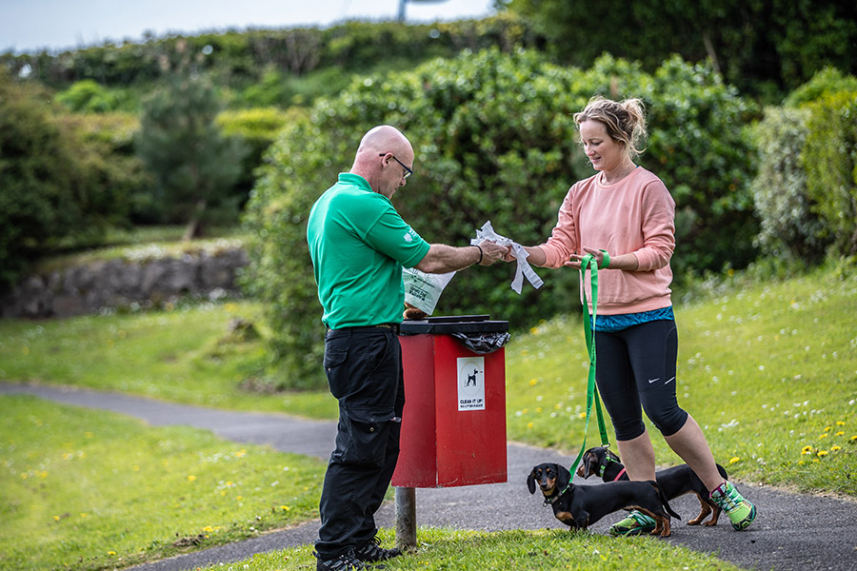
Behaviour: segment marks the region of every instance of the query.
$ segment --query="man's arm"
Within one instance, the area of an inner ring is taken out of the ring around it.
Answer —
[[[491,265],[502,258],[511,249],[507,246],[501,246],[489,241],[484,241],[478,246],[455,247],[442,244],[431,244],[429,251],[415,267],[417,269],[426,273],[438,274],[461,270],[477,263],[484,266]]]

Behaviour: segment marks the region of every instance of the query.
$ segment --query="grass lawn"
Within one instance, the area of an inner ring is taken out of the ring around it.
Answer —
[[[121,567],[255,536],[266,530],[281,528],[316,517],[325,464],[320,460],[278,452],[266,447],[231,443],[215,437],[211,432],[182,427],[152,428],[128,417],[56,404],[28,396],[0,396],[0,538],[0,569],[11,571],[59,569],[97,570]]]
[[[176,402],[232,409],[271,412],[277,411],[318,418],[336,418],[337,402],[325,392],[309,392],[266,395],[240,390],[241,384],[256,377],[266,361],[264,341],[234,339],[227,333],[230,320],[238,318],[251,321],[261,328],[260,307],[250,302],[204,304],[136,314],[80,317],[47,321],[0,320],[0,380],[9,381],[42,382],[121,392]]]
[[[0,477],[0,569],[68,568],[86,570],[120,567],[190,549],[226,542],[316,516],[318,489],[323,463],[222,441],[207,432],[180,428],[149,428],[125,417],[77,409],[17,396],[1,398],[0,437],[3,462]],[[717,460],[726,466],[735,480],[769,484],[796,491],[857,495],[857,280],[834,267],[785,281],[758,284],[736,281],[705,300],[676,306],[679,336],[679,401],[703,426]],[[247,410],[276,411],[320,418],[336,418],[336,401],[325,392],[257,394],[239,388],[265,367],[264,341],[235,339],[226,334],[229,321],[237,316],[256,323],[264,337],[259,305],[249,302],[228,302],[129,315],[94,316],[41,322],[0,320],[0,380],[14,382],[37,382],[112,390],[183,403]],[[515,334],[506,349],[508,439],[575,453],[583,440],[587,364],[580,317],[575,315],[548,320],[527,332]],[[422,530],[420,553],[393,563],[390,568],[460,569],[504,569],[524,561],[528,569],[553,569],[560,563],[612,568],[674,569],[676,559],[689,569],[732,568],[722,562],[655,541],[610,542],[606,537],[550,531],[485,534],[445,530]],[[236,565],[234,569],[299,569],[315,564],[307,548],[273,553]],[[680,462],[656,434],[653,440],[660,465]],[[587,443],[598,444],[597,427],[591,422]],[[595,556],[565,558],[566,552]]]
[[[857,497],[857,277],[841,278],[836,271],[827,270],[782,282],[734,287],[731,292],[700,303],[675,307],[679,333],[678,402],[702,425],[717,461],[739,480],[764,483],[805,492],[834,492]],[[580,319],[556,318],[537,327],[507,347],[507,405],[508,429],[510,439],[577,452],[583,439],[588,364]],[[662,465],[681,462],[649,424],[658,460]],[[590,423],[587,446],[599,444],[598,428],[593,418]]]
[[[842,276],[839,269],[827,269],[789,280],[759,284],[734,283],[706,301],[676,307],[679,330],[678,400],[704,428],[716,459],[738,478],[807,492],[828,491],[857,497],[857,325],[857,276]],[[261,326],[260,307],[252,302],[229,302],[132,315],[92,316],[42,322],[0,320],[0,379],[71,385],[124,392],[178,402],[244,410],[277,411],[318,418],[336,418],[336,403],[326,391],[261,394],[240,390],[242,383],[258,374],[266,355],[263,340],[237,341],[226,335],[229,321],[238,316]],[[576,453],[583,439],[587,361],[580,317],[555,317],[523,334],[515,334],[506,348],[507,419],[509,439]],[[680,462],[652,428],[659,464]],[[587,445],[597,445],[598,435],[594,420],[589,429]]]
[[[431,571],[442,571],[472,569],[482,571],[506,571],[510,569],[525,569],[529,571],[552,571],[561,570],[584,571],[628,571],[649,571],[681,569],[687,571],[734,571],[740,568],[716,558],[648,537],[628,537],[618,541],[612,537],[585,532],[573,533],[563,529],[529,531],[479,532],[448,529],[421,528],[418,532],[420,546],[416,553],[393,559],[384,563],[390,571],[415,569]],[[299,548],[265,553],[224,567],[220,565],[206,567],[201,571],[212,571],[224,569],[261,571],[314,570],[315,562],[310,545]],[[383,530],[379,535],[383,545],[392,546],[395,538],[390,530]]]

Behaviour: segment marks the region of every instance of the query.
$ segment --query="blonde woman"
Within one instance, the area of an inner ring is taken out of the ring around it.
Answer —
[[[661,179],[633,161],[641,152],[639,145],[646,134],[644,107],[639,98],[617,102],[596,96],[575,117],[583,148],[597,174],[573,184],[563,202],[551,237],[541,245],[526,248],[529,262],[542,267],[579,269],[584,255],[593,255],[600,269],[595,334],[598,388],[613,424],[620,454],[631,480],[655,480],[655,453],[642,416],[642,410],[662,434],[669,446],[693,469],[711,493],[711,499],[726,512],[735,531],[746,529],[756,518],[756,507],[741,496],[735,486],[721,477],[700,425],[676,402],[677,329],[670,298],[672,275],[670,264],[675,245],[675,203]],[[610,535],[634,535],[655,529],[655,521],[635,510],[627,518],[611,526]]]

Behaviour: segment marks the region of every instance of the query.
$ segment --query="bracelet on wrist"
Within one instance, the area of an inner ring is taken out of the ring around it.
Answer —
[[[476,245],[473,246],[477,247],[480,253],[480,255],[479,260],[475,263],[480,265],[483,260],[484,253],[481,247],[482,246]]]

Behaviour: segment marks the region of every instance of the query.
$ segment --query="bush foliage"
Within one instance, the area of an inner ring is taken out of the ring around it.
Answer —
[[[783,107],[766,109],[764,119],[755,130],[759,154],[759,174],[753,185],[755,207],[761,222],[760,243],[769,254],[788,255],[803,262],[812,264],[820,262],[827,247],[832,246],[831,254],[836,256],[857,254],[857,77],[844,75],[832,68],[826,68],[788,96]]]
[[[313,202],[350,165],[362,134],[376,124],[394,124],[410,138],[416,151],[415,174],[397,194],[397,208],[418,233],[431,242],[465,245],[487,219],[499,233],[525,244],[540,244],[549,234],[568,188],[574,181],[594,174],[578,146],[573,116],[596,93],[615,98],[642,96],[650,111],[650,145],[642,163],[660,175],[675,195],[682,218],[677,257],[678,271],[717,269],[730,260],[737,265],[751,260],[754,224],[749,186],[752,154],[740,126],[753,110],[707,66],[693,66],[674,58],[650,76],[636,65],[604,56],[589,71],[553,66],[534,52],[522,50],[509,54],[494,49],[473,53],[467,50],[454,60],[439,59],[392,78],[368,77],[357,80],[337,98],[318,101],[308,119],[288,124],[269,151],[248,205],[246,221],[255,236],[248,279],[250,289],[268,303],[272,329],[278,333],[274,351],[297,375],[295,387],[319,384],[323,329],[305,239],[306,218]],[[488,313],[520,329],[559,312],[576,311],[579,305],[574,272],[538,270],[547,280],[541,291],[526,287],[520,299],[508,286],[515,268],[504,265],[464,271],[449,284],[436,313]]]
[[[673,52],[692,62],[710,61],[728,82],[740,87],[743,93],[762,97],[773,103],[779,100],[779,95],[809,80],[820,67],[828,65],[852,72],[857,71],[857,3],[838,0],[816,0],[812,2],[796,2],[789,0],[699,2],[695,0],[646,0],[629,3],[622,0],[604,0],[595,4],[552,0],[503,0],[508,6],[549,39],[545,48],[561,62],[586,67],[605,51],[624,58],[641,61],[647,70],[653,70]]]
[[[165,86],[151,95],[144,104],[140,130],[136,138],[137,152],[155,178],[156,184],[149,210],[157,223],[188,223],[186,238],[199,236],[205,223],[229,223],[238,219],[239,201],[232,191],[233,186],[240,176],[245,150],[240,139],[224,137],[216,122],[221,105],[212,85],[202,78],[194,78],[189,74],[176,74],[171,76]]]
[[[823,252],[828,242],[822,236],[823,224],[818,215],[812,211],[814,204],[807,193],[807,177],[801,159],[808,132],[808,110],[802,109],[772,107],[765,110],[765,117],[755,130],[759,157],[759,172],[752,186],[756,211],[760,220],[760,230],[758,241],[765,253],[777,256],[787,256],[797,260],[811,262],[818,259],[819,252]]]
[[[0,287],[12,284],[31,262],[62,247],[90,244],[97,240],[108,226],[127,224],[136,193],[147,184],[140,163],[129,153],[131,132],[136,121],[128,116],[106,115],[97,117],[64,115],[52,105],[49,94],[36,86],[15,82],[0,68]]]
[[[804,149],[804,163],[807,175],[808,196],[816,203],[815,210],[823,219],[827,236],[834,242],[835,254],[849,256],[857,255],[857,91],[845,92],[826,95],[810,105],[809,132]]]

